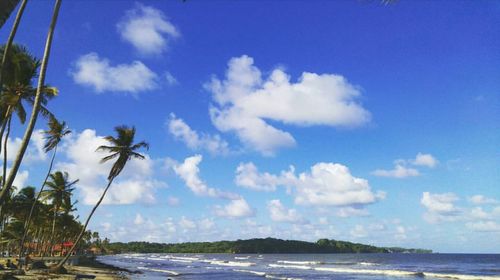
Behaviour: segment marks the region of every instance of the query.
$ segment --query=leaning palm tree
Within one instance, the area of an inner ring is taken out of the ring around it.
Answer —
[[[53,213],[53,218],[51,234],[52,240],[49,244],[54,245],[53,239],[55,231],[56,219],[58,214],[62,207],[66,206],[71,208],[71,199],[72,193],[74,189],[72,186],[80,180],[69,181],[69,176],[67,172],[62,172],[58,171],[50,175],[50,180],[45,183],[48,189],[44,191],[42,195],[44,200],[50,200],[51,202]],[[69,212],[70,209],[65,209]]]
[[[7,155],[7,143],[10,131],[12,117],[14,113],[17,115],[20,123],[24,124],[26,120],[26,111],[24,103],[33,104],[35,100],[36,90],[32,85],[32,80],[36,77],[40,64],[39,60],[29,53],[25,47],[18,45],[13,45],[8,58],[3,65],[3,69],[4,73],[3,78],[2,89],[0,97],[0,105],[2,114],[1,118],[0,139],[5,140],[0,148],[0,151],[3,155],[3,178],[6,179]],[[41,114],[46,117],[53,117],[52,113],[45,107],[48,101],[57,95],[57,89],[49,86],[43,86],[42,91],[40,110]],[[0,49],[4,54],[6,51],[6,46]],[[5,183],[2,180],[2,185]]]
[[[11,187],[18,172],[21,163],[32,135],[40,109],[41,102],[42,90],[45,84],[45,77],[49,59],[53,36],[61,3],[62,0],[56,0],[54,9],[48,33],[43,57],[38,82],[35,98],[32,111],[29,122],[22,140],[19,150],[10,170],[8,178],[6,180],[0,193],[0,207],[3,203],[5,198]]]
[[[8,38],[2,58],[0,66],[0,86],[3,80],[4,65],[15,36],[22,16],[26,5],[28,0],[23,0],[23,1],[18,11]],[[20,0],[6,0],[0,2],[0,28],[7,19],[10,15],[19,1]]]
[[[105,145],[98,147],[96,151],[103,151],[110,152],[111,154],[101,159],[101,163],[117,158],[111,169],[107,179],[108,179],[108,183],[101,196],[87,218],[87,219],[79,235],[71,248],[67,253],[64,259],[59,263],[55,269],[55,271],[60,271],[65,263],[71,255],[84,235],[88,224],[94,213],[101,203],[113,181],[121,172],[129,160],[133,158],[139,159],[143,159],[146,157],[135,151],[141,148],[149,149],[149,145],[144,141],[134,144],[135,131],[136,131],[134,127],[130,128],[126,126],[119,126],[114,129],[117,133],[117,137],[109,136],[103,138],[111,144],[109,146]]]
[[[31,207],[29,214],[25,221],[24,228],[24,233],[21,241],[20,248],[20,256],[22,259],[24,252],[24,244],[29,230],[32,217],[36,206],[43,192],[46,185],[48,179],[52,171],[53,164],[57,153],[57,149],[59,144],[64,136],[68,135],[72,132],[68,128],[65,122],[59,122],[55,117],[51,116],[48,123],[49,129],[46,131],[44,131],[46,141],[44,147],[45,154],[46,153],[53,151],[52,157],[50,162],[48,171],[46,176],[42,184],[40,191],[37,196]]]

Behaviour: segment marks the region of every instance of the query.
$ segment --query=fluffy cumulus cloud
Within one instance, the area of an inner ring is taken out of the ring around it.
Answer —
[[[474,195],[468,198],[468,200],[472,203],[477,205],[482,204],[495,204],[499,203],[499,201],[495,199],[487,197],[483,195]]]
[[[372,171],[371,175],[382,177],[399,178],[399,179],[403,178],[420,176],[420,171],[413,166],[424,166],[430,168],[434,168],[438,164],[438,160],[433,156],[429,154],[418,153],[414,159],[407,159],[409,160],[402,159],[398,159],[394,161],[394,168],[389,170],[385,169],[379,169]]]
[[[168,129],[169,133],[173,135],[176,139],[181,141],[186,144],[187,147],[193,150],[205,150],[214,155],[226,155],[230,152],[228,143],[224,140],[218,135],[212,135],[201,133],[199,133],[191,128],[183,119],[178,118],[173,114],[171,114],[169,119],[166,124]]]
[[[137,4],[135,8],[128,11],[123,19],[117,24],[117,28],[123,40],[124,40],[130,43],[142,54],[160,54],[166,50],[170,41],[180,35],[180,33],[176,27],[169,21],[161,11],[152,7],[139,4]]]
[[[454,221],[458,219],[461,211],[454,203],[459,200],[458,196],[453,193],[449,193],[435,194],[428,192],[424,192],[420,201],[427,211],[424,215],[424,219],[430,223],[437,223],[445,221]]]
[[[267,207],[270,215],[271,220],[277,222],[300,223],[304,223],[305,219],[300,215],[296,209],[288,209],[282,204],[280,200],[276,199],[277,200],[272,200],[267,203]]]
[[[318,125],[337,126],[359,126],[370,121],[370,113],[362,107],[358,100],[360,96],[359,89],[347,82],[345,78],[339,75],[329,74],[319,74],[304,72],[297,82],[292,82],[289,76],[281,69],[274,69],[267,78],[263,77],[260,70],[254,65],[251,57],[245,55],[233,58],[229,61],[225,79],[221,80],[215,78],[205,87],[212,93],[214,104],[210,109],[210,113],[213,124],[222,132],[234,132],[245,145],[265,155],[273,155],[278,148],[290,147],[295,145],[295,140],[291,134],[272,125],[267,120],[293,125],[306,126]]]
[[[112,65],[108,59],[99,57],[97,53],[89,53],[78,58],[71,73],[74,81],[78,84],[89,86],[99,93],[107,91],[118,92],[122,92],[134,94],[144,91],[152,90],[158,87],[158,75],[140,61],[134,61],[129,64],[124,64]]]
[[[419,176],[420,172],[416,169],[404,166],[400,164],[396,164],[393,169],[389,170],[379,169],[373,171],[372,174],[376,176],[383,177],[399,178],[403,178]]]
[[[261,191],[275,191],[278,185],[287,185],[288,181],[295,181],[294,168],[291,166],[289,171],[282,171],[280,175],[274,175],[266,172],[262,173],[259,172],[257,167],[251,162],[247,163],[240,163],[236,170],[236,174],[235,181],[236,185],[247,188],[252,190]]]
[[[214,210],[215,214],[220,217],[235,218],[243,218],[253,216],[255,215],[255,210],[249,205],[245,199],[241,198],[230,201],[228,204],[223,206],[217,205]]]
[[[56,163],[55,169],[63,171],[67,171],[73,179],[80,179],[78,186],[79,194],[83,203],[89,205],[95,204],[102,193],[106,184],[106,179],[113,162],[100,163],[101,158],[107,154],[104,152],[96,151],[97,147],[108,144],[106,140],[96,134],[95,130],[87,129],[79,133],[75,134],[63,141],[62,150],[67,160]],[[155,196],[156,189],[166,186],[164,183],[151,179],[153,174],[153,161],[147,154],[145,160],[133,159],[128,162],[125,168],[117,179],[113,183],[102,204],[130,204],[139,202],[144,203],[152,203],[156,201]]]
[[[26,151],[23,159],[23,163],[27,164],[31,164],[37,162],[46,160],[47,156],[44,150],[44,145],[45,143],[43,130],[39,129],[33,132],[30,142]],[[7,140],[7,161],[8,163],[12,161],[16,158],[18,152],[21,145],[22,139],[17,137],[13,138],[9,137]],[[1,156],[3,160],[3,155],[4,151],[2,150]]]
[[[466,223],[467,228],[477,232],[500,232],[500,223],[498,223],[494,221],[475,221],[477,222],[472,222]]]
[[[381,192],[373,192],[367,180],[355,177],[351,174],[349,168],[343,165],[336,163],[326,163],[322,162],[316,164],[311,167],[310,172],[304,172],[296,175],[293,168],[288,171],[282,171],[280,175],[274,175],[266,173],[259,173],[254,165],[250,163],[240,165],[237,170],[236,184],[245,187],[250,187],[256,190],[274,190],[276,186],[280,185],[292,188],[295,198],[295,203],[304,205],[323,206],[337,206],[341,207],[350,206],[355,206],[360,207],[364,205],[373,203],[385,197],[385,193]]]
[[[415,159],[411,161],[414,165],[421,166],[430,167],[428,168],[433,168],[438,164],[438,160],[433,156],[430,154],[428,154],[418,153],[415,158]]]
[[[197,155],[186,158],[183,163],[179,164],[175,164],[173,167],[174,172],[183,180],[185,184],[195,195],[200,196],[205,196],[217,198],[222,198],[227,199],[236,200],[240,199],[240,196],[236,194],[228,192],[224,192],[220,190],[214,188],[208,187],[206,183],[202,181],[199,175],[200,171],[198,166],[202,160],[202,155]]]

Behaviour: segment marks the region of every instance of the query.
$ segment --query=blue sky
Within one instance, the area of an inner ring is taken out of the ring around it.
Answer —
[[[168,242],[267,237],[308,240],[330,238],[388,246],[424,247],[443,252],[500,252],[500,97],[500,5],[494,1],[402,1],[385,6],[373,1],[186,1],[65,1],[61,8],[46,82],[59,88],[60,95],[49,107],[72,127],[73,135],[65,140],[55,166],[80,180],[76,195],[79,216],[84,217],[104,187],[109,165],[99,165],[95,147],[120,124],[137,126],[137,140],[147,140],[151,146],[145,161],[131,161],[89,226],[115,241],[142,240]],[[41,58],[52,6],[48,1],[30,1],[16,39]],[[39,152],[40,136],[35,136],[17,184],[40,185],[49,157]],[[11,143],[13,150],[22,131],[18,124]],[[6,39],[8,27],[0,30],[0,37]],[[44,121],[39,121],[38,129],[44,129]]]

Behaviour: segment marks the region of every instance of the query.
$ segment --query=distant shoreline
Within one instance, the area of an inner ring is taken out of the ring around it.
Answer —
[[[121,242],[110,243],[108,248],[111,254],[128,253],[218,253],[241,254],[320,254],[343,253],[432,253],[432,250],[422,249],[412,249],[396,247],[380,247],[358,243],[337,240],[321,239],[316,242],[311,242],[295,240],[285,240],[273,238],[257,238],[253,239],[230,241],[204,242],[166,243],[134,242],[125,243]]]

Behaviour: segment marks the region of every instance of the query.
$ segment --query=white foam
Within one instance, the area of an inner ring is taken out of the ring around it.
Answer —
[[[315,270],[320,271],[325,271],[339,273],[364,274],[380,275],[403,276],[414,276],[418,274],[425,276],[437,278],[443,278],[463,280],[500,280],[500,276],[491,276],[475,275],[453,274],[449,274],[426,272],[416,272],[400,270],[364,269],[337,268],[329,267],[316,267]]]
[[[245,256],[247,257],[234,257],[234,259],[241,260],[247,260],[251,257],[249,256]]]
[[[171,259],[169,260],[173,262],[187,263],[191,263],[193,262],[189,260],[177,259]]]
[[[278,260],[277,263],[289,264],[298,265],[317,265],[322,263],[323,262],[315,261],[294,261],[282,260]]]
[[[153,257],[149,257],[145,259],[152,260],[161,260],[159,261],[165,260],[163,258]]]
[[[200,259],[197,257],[184,257],[170,256],[170,258],[175,259],[182,260],[197,261]]]
[[[247,270],[233,269],[233,271],[238,272],[248,273],[260,276],[266,276],[266,273],[264,272],[255,271]]]
[[[151,271],[158,272],[166,273],[171,275],[178,276],[180,275],[180,273],[173,271],[169,270],[159,269],[143,267],[138,267],[138,269],[147,270]]]
[[[360,262],[357,264],[364,266],[375,266],[379,264],[367,262]]]
[[[272,264],[267,265],[270,267],[277,268],[285,268],[300,269],[309,270],[313,268],[311,266],[301,265],[286,265]]]
[[[242,267],[246,267],[255,265],[255,263],[249,262],[241,262],[223,261],[211,261],[210,264],[215,265],[225,266]]]

